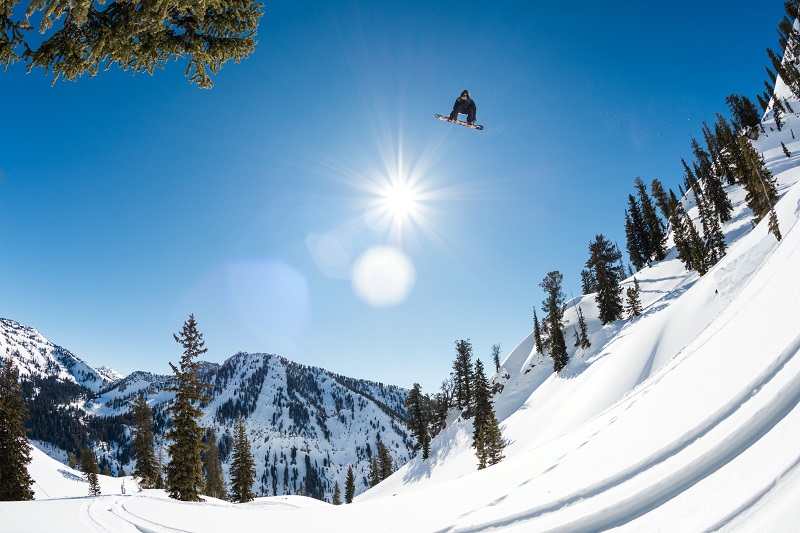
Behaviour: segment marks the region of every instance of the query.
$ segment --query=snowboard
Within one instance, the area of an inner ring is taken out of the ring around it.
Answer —
[[[448,116],[444,116],[439,114],[434,114],[437,119],[456,124],[466,127],[478,130],[482,130],[485,128],[481,125],[475,124],[470,124],[466,122],[459,120],[451,120]]]

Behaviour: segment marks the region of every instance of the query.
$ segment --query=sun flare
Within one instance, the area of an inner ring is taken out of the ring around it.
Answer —
[[[405,218],[413,215],[418,208],[419,200],[419,194],[406,182],[397,182],[387,186],[382,193],[384,205],[389,212],[395,217]]]

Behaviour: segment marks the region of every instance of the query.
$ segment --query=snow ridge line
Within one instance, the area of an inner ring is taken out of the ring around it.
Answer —
[[[548,531],[552,533],[589,533],[612,527],[618,527],[656,508],[687,489],[728,463],[767,433],[800,402],[800,372],[776,393],[774,398],[734,431],[726,441],[715,446],[689,464],[640,492],[635,496],[619,502],[613,506]],[[527,522],[575,503],[597,496],[625,483],[673,457],[704,436],[740,409],[779,373],[793,357],[800,353],[800,335],[798,335],[764,371],[740,391],[736,396],[701,423],[667,446],[612,476],[545,504],[509,516],[505,518],[462,528],[448,527],[436,533],[475,533],[497,527],[506,527],[522,522]]]

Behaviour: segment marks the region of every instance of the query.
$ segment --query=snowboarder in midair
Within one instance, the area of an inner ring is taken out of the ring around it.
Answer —
[[[476,118],[476,107],[475,103],[471,98],[468,90],[463,90],[459,98],[457,98],[454,104],[453,109],[449,117],[450,120],[458,120],[458,113],[467,115],[467,124],[475,124]]]

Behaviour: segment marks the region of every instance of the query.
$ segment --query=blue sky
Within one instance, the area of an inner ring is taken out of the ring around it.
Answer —
[[[636,175],[676,190],[682,181],[680,157],[691,158],[691,136],[701,138],[702,120],[712,123],[731,92],[754,98],[764,90],[766,47],[776,47],[783,2],[568,2],[395,2],[374,0],[338,2],[269,2],[261,22],[256,52],[239,64],[227,63],[207,91],[187,83],[182,60],[153,75],[129,75],[114,67],[96,77],[52,86],[42,70],[27,74],[20,64],[0,74],[5,127],[0,155],[0,315],[31,326],[95,366],[107,364],[126,374],[137,369],[165,373],[181,354],[172,336],[193,312],[205,337],[209,360],[220,362],[238,351],[268,352],[343,374],[435,392],[451,370],[455,341],[467,337],[486,364],[494,342],[507,354],[532,328],[532,307],[544,299],[538,284],[551,269],[565,274],[565,293],[578,295],[589,242],[600,232],[624,247],[623,212]],[[461,89],[471,90],[483,133],[436,121],[432,114],[449,112]],[[399,183],[411,184],[408,212],[392,211],[386,195]]]

